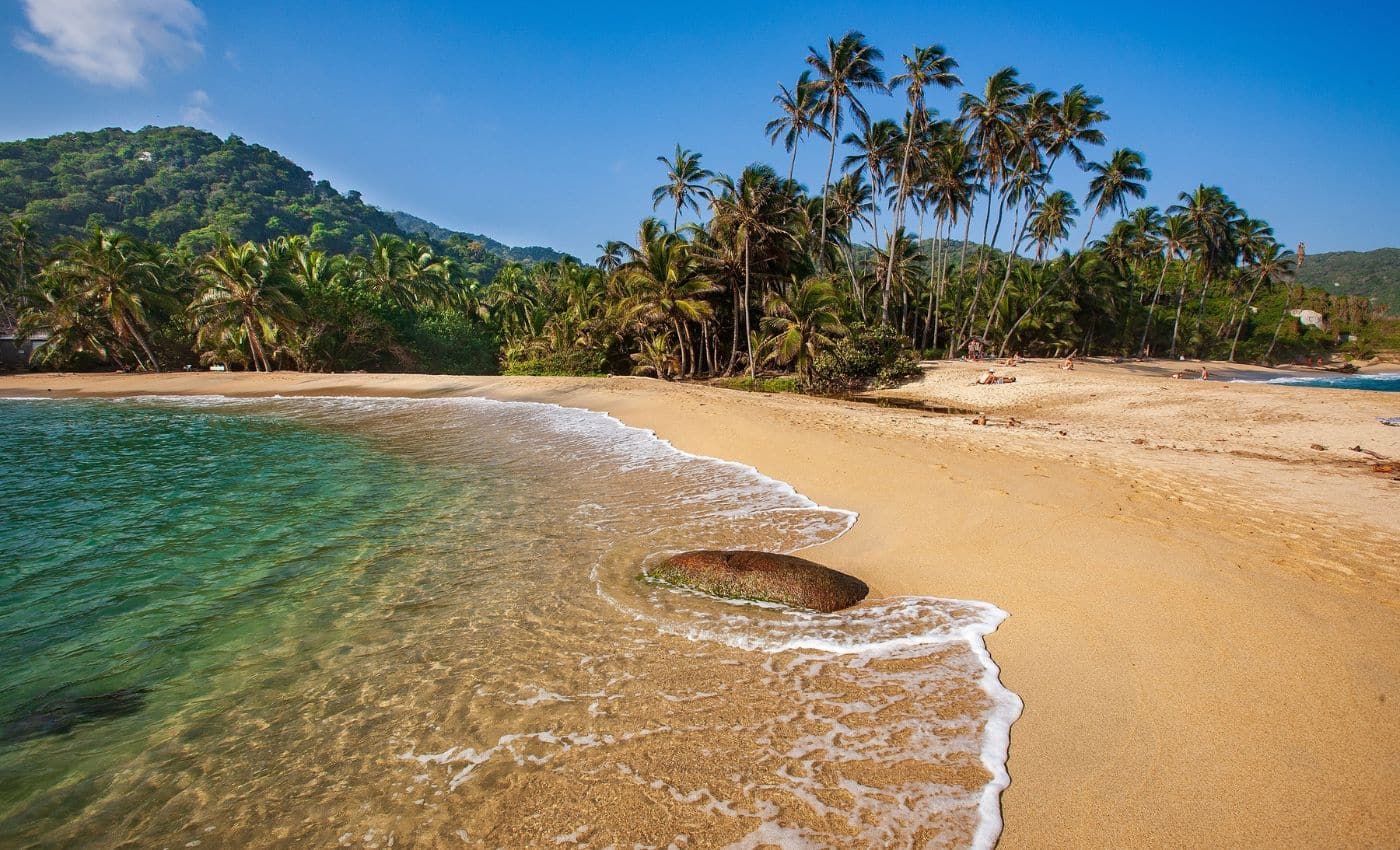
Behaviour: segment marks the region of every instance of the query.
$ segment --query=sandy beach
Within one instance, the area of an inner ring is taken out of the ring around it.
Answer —
[[[482,396],[548,402],[608,412],[630,425],[647,428],[686,451],[749,463],[823,504],[860,512],[853,531],[808,555],[867,580],[878,595],[921,594],[988,601],[1011,614],[987,643],[1005,684],[1026,702],[1012,733],[1002,847],[1394,847],[1400,822],[1400,514],[1400,428],[1381,426],[1377,417],[1400,415],[1400,394],[1169,378],[1180,363],[1081,364],[1071,373],[1041,360],[997,370],[1018,377],[1014,385],[976,386],[979,365],[933,364],[921,381],[882,394],[985,413],[988,421],[855,402],[751,393],[645,379],[494,378],[369,374],[0,375],[0,397],[144,394]],[[1249,377],[1256,369],[1211,364],[1216,377]]]

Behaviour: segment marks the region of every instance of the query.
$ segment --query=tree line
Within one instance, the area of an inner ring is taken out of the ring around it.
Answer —
[[[1289,313],[1306,295],[1288,284],[1300,259],[1277,242],[1269,223],[1251,216],[1216,185],[1187,188],[1170,207],[1139,206],[1152,175],[1141,151],[1106,146],[1104,101],[1077,84],[1060,93],[1029,84],[1010,66],[965,89],[956,62],[940,44],[913,48],[887,78],[881,52],[854,30],[808,51],[806,66],[791,86],[780,85],[765,134],[785,151],[786,174],[760,163],[728,176],[705,168],[702,154],[680,147],[659,159],[666,175],[651,197],[665,217],[645,217],[632,239],[602,242],[596,262],[507,263],[484,285],[424,244],[388,235],[348,254],[328,255],[298,236],[220,245],[197,257],[94,228],[85,240],[68,240],[47,256],[25,239],[20,219],[6,242],[12,307],[23,332],[49,331],[44,358],[57,362],[80,356],[129,368],[163,368],[163,352],[184,345],[193,358],[251,369],[430,368],[576,374],[627,372],[685,378],[790,370],[807,385],[898,378],[917,357],[958,357],[976,340],[986,351],[1035,355],[1152,355],[1275,360],[1337,341],[1303,328]],[[794,179],[798,156],[823,156],[823,184],[813,192]],[[1346,310],[1351,329],[1384,322],[1375,310],[1357,303]],[[1082,198],[1055,186],[1055,177],[1077,170],[1089,178]],[[902,98],[901,120],[874,118],[873,98]],[[941,95],[952,103],[945,116],[932,102]],[[1075,246],[1069,236],[1082,220],[1084,233]]]

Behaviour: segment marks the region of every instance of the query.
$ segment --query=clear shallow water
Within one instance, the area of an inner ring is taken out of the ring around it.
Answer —
[[[989,605],[922,598],[887,599],[832,616],[726,603],[636,582],[640,563],[667,550],[712,546],[796,549],[835,537],[854,521],[742,466],[688,456],[602,415],[552,407],[471,400],[314,399],[0,402],[0,444],[11,476],[0,494],[0,546],[10,557],[0,576],[0,846],[135,847],[452,846],[969,845],[995,840],[1007,729],[1020,703],[1000,687],[980,640],[1004,616]]]
[[[1378,373],[1370,374],[1323,376],[1291,376],[1269,379],[1263,383],[1299,386],[1308,386],[1341,389],[1357,389],[1386,392],[1400,392],[1400,373]]]

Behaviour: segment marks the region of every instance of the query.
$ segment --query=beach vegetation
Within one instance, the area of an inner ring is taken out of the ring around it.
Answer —
[[[886,71],[884,54],[856,30],[794,55],[795,82],[780,84],[764,133],[784,158],[779,168],[756,162],[726,173],[682,143],[663,156],[650,210],[631,237],[604,241],[592,263],[542,249],[511,249],[401,213],[388,214],[336,190],[268,149],[184,128],[79,133],[0,145],[0,207],[11,212],[0,234],[0,330],[48,337],[33,365],[153,370],[210,365],[256,370],[418,370],[523,374],[639,374],[670,380],[747,377],[749,387],[780,373],[811,392],[843,392],[915,378],[919,360],[986,354],[1200,357],[1273,363],[1340,349],[1363,353],[1393,349],[1397,324],[1374,299],[1299,286],[1299,273],[1318,261],[1282,246],[1268,223],[1242,208],[1220,185],[1187,187],[1165,208],[1142,204],[1153,176],[1147,153],[1109,138],[1105,101],[1078,83],[1059,91],[1033,84],[1011,65],[964,85],[957,61],[941,43],[916,44]],[[793,178],[804,148],[823,158],[821,185],[808,187]],[[1068,177],[1088,187],[1077,197]]]

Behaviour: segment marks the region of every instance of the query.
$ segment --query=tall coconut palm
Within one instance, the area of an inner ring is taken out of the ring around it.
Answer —
[[[1080,248],[1081,254],[1086,246],[1096,220],[1107,212],[1115,210],[1125,215],[1129,198],[1143,199],[1146,195],[1145,182],[1151,179],[1151,170],[1146,167],[1144,157],[1140,152],[1125,148],[1119,148],[1103,163],[1089,162],[1084,169],[1092,175],[1086,198],[1086,207],[1092,205],[1091,215]]]
[[[761,329],[768,334],[766,346],[772,359],[780,365],[795,364],[800,379],[805,383],[811,380],[813,362],[820,351],[830,346],[836,337],[845,331],[839,317],[840,300],[837,290],[827,278],[810,277],[800,283],[794,282],[782,291],[770,293],[765,302],[765,315],[761,321]]]
[[[810,46],[806,62],[816,71],[817,77],[812,82],[815,91],[819,93],[830,145],[829,158],[823,185],[823,202],[820,220],[819,253],[825,250],[827,226],[827,194],[830,187],[839,130],[847,108],[854,115],[865,117],[867,112],[856,94],[862,91],[887,92],[884,74],[876,64],[884,59],[883,53],[868,43],[863,33],[851,30],[838,40],[828,38],[825,54]]]
[[[814,135],[829,139],[828,131],[822,122],[822,106],[819,91],[812,83],[810,69],[801,74],[793,91],[779,83],[780,93],[772,98],[779,107],[781,115],[766,124],[765,131],[773,145],[781,139],[785,150],[790,153],[789,181],[793,179],[797,150],[803,136]]]
[[[744,259],[744,285],[742,311],[747,344],[750,376],[756,376],[756,364],[752,344],[753,331],[750,306],[751,302],[752,256],[755,245],[777,239],[795,240],[787,226],[796,209],[790,181],[781,181],[770,166],[752,165],[745,169],[737,181],[723,175],[714,181],[722,190],[714,201],[716,224],[734,234],[742,247]]]
[[[1069,191],[1058,190],[1047,195],[1037,204],[1028,218],[1027,231],[1032,242],[1036,247],[1036,261],[1044,260],[1046,253],[1057,243],[1067,239],[1079,212],[1073,196]]]
[[[1234,225],[1241,216],[1239,209],[1219,187],[1201,185],[1190,192],[1181,192],[1178,197],[1179,203],[1169,208],[1167,213],[1183,216],[1189,227],[1188,247],[1201,284],[1199,302],[1193,336],[1199,336],[1211,284],[1216,275],[1233,266],[1238,255],[1238,247],[1234,235]]]
[[[625,243],[617,240],[610,240],[596,246],[601,253],[595,263],[607,278],[611,276],[622,264],[625,251],[627,247]]]
[[[243,336],[249,349],[250,360],[255,370],[271,371],[273,367],[267,352],[279,331],[288,330],[302,314],[296,299],[298,292],[290,264],[274,250],[248,242],[236,244],[226,242],[200,260],[198,268],[203,283],[190,309],[197,329],[197,344],[210,346],[235,334]]]
[[[857,116],[860,133],[847,133],[842,142],[853,148],[855,152],[843,159],[842,170],[869,178],[873,197],[878,198],[885,194],[889,178],[889,165],[903,145],[903,135],[898,125],[889,119],[871,123],[865,116]],[[872,244],[879,244],[879,202],[872,204],[871,214]],[[887,284],[883,289],[882,304],[882,320],[888,321],[889,299],[889,288]]]
[[[860,289],[854,264],[853,243],[850,235],[856,226],[872,224],[875,205],[874,196],[870,185],[863,180],[861,174],[851,173],[844,176],[833,185],[829,191],[830,205],[826,212],[826,217],[835,235],[834,240],[845,261],[850,280],[851,299],[857,302],[863,321],[866,317],[866,307],[864,294]]]
[[[965,221],[959,264],[960,275],[965,262],[974,201],[979,190],[976,160],[964,139],[949,125],[943,125],[926,140],[930,147],[926,154],[925,198],[940,222],[945,222],[944,232],[950,240],[960,216]],[[931,290],[930,308],[933,326],[932,347],[937,348],[942,299],[946,285],[947,262],[940,256],[931,260],[931,272],[937,267],[938,280]],[[941,247],[940,240],[936,239],[931,251]],[[956,344],[949,347],[950,354]]]
[[[891,90],[904,85],[909,106],[905,130],[905,143],[900,165],[892,227],[898,230],[904,223],[905,207],[910,195],[910,166],[915,140],[927,129],[931,115],[926,103],[926,94],[929,87],[951,89],[962,82],[959,76],[954,72],[958,65],[957,61],[948,55],[943,45],[935,44],[924,47],[914,46],[912,53],[901,56],[906,70],[890,79]],[[886,281],[892,274],[892,268],[886,268]]]
[[[1102,98],[1089,94],[1082,85],[1074,85],[1061,96],[1050,114],[1045,134],[1045,152],[1051,158],[1046,169],[1052,172],[1061,155],[1068,153],[1076,164],[1083,168],[1087,163],[1087,156],[1082,146],[1087,144],[1099,146],[1105,144],[1105,136],[1097,126],[1110,118],[1101,108],[1103,102]]]
[[[663,156],[658,156],[657,160],[666,166],[666,182],[656,187],[652,192],[653,209],[657,208],[661,202],[669,198],[675,206],[672,229],[677,229],[679,214],[686,206],[698,213],[699,207],[698,199],[707,199],[711,197],[709,182],[715,175],[701,166],[702,154],[684,149],[677,143],[673,158],[669,160]]]
[[[984,222],[974,290],[960,336],[971,330],[980,296],[983,274],[987,265],[983,262],[988,244],[992,196],[1002,201],[1001,185],[1007,171],[1014,163],[1016,151],[1023,141],[1018,131],[1023,99],[1033,91],[1033,87],[1018,80],[1019,72],[1013,67],[1004,67],[988,77],[981,93],[969,91],[962,94],[959,104],[960,112],[958,124],[967,134],[969,143],[978,160],[980,175],[985,184],[989,202],[984,212]]]

